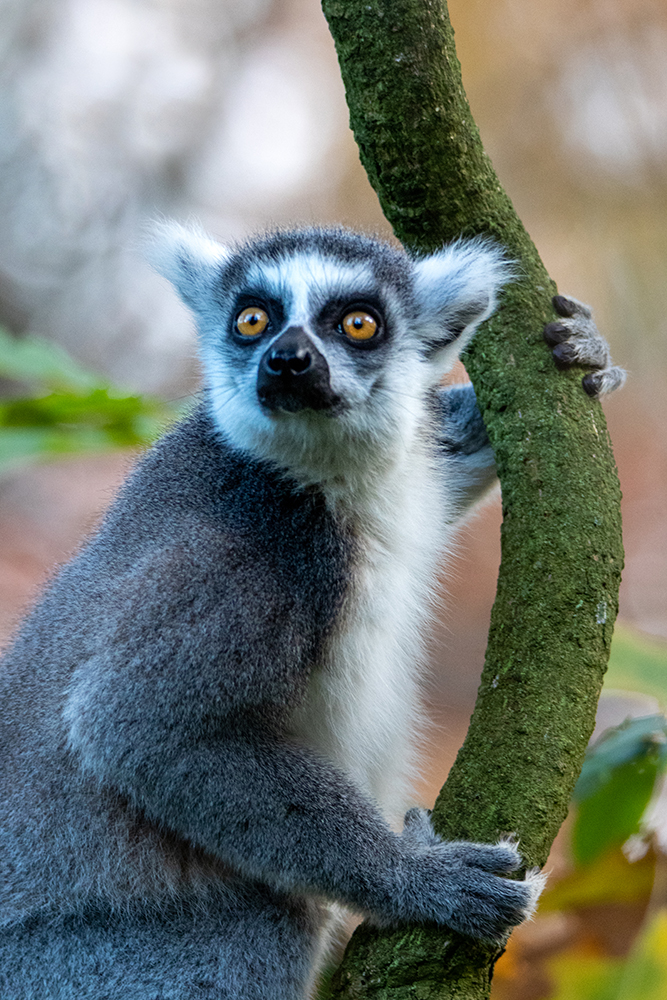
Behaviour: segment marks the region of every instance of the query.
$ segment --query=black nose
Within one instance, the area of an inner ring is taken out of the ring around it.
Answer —
[[[340,401],[331,388],[329,366],[326,359],[302,327],[290,327],[269,347],[260,360],[257,378],[257,391],[260,402],[267,409],[295,412],[305,409],[332,410]]]
[[[274,345],[267,354],[265,364],[269,371],[277,375],[301,375],[311,367],[312,361],[312,355],[303,345],[278,348]]]

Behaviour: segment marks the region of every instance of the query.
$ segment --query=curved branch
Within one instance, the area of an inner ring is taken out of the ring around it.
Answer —
[[[465,359],[496,455],[503,495],[502,558],[482,681],[469,732],[434,810],[435,827],[446,838],[492,841],[509,830],[518,833],[526,865],[543,865],[566,811],[592,728],[615,619],[623,557],[617,475],[601,408],[581,390],[581,373],[557,373],[540,331],[553,316],[551,297],[556,290],[485,153],[463,89],[452,29],[444,0],[322,0],[338,53],[354,132],[364,166],[398,238],[413,251],[431,251],[460,234],[486,234],[500,241],[519,264],[520,278],[506,290],[501,308],[477,335]],[[441,930],[420,927],[382,933],[363,926],[355,933],[331,990],[337,998],[453,998],[479,1000],[488,996],[495,953],[491,949]]]

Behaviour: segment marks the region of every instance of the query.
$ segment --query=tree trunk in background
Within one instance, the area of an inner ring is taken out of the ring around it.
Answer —
[[[477,335],[465,358],[496,455],[503,496],[502,558],[484,671],[468,735],[436,804],[432,820],[443,838],[492,841],[509,831],[518,833],[526,865],[543,865],[566,811],[592,729],[616,614],[622,559],[619,485],[602,410],[581,388],[581,372],[558,373],[542,336],[543,325],[554,317],[550,299],[556,290],[484,151],[462,85],[452,30],[444,0],[322,0],[338,53],[354,132],[364,166],[397,237],[412,251],[433,251],[455,236],[485,234],[502,243],[519,265],[520,278],[505,290],[501,308]],[[377,931],[363,925],[354,935],[330,989],[332,998],[387,1000],[447,998],[481,1000],[489,995],[495,950],[440,929],[423,928]]]

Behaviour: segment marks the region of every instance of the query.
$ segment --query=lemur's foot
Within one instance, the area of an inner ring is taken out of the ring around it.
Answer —
[[[590,396],[597,397],[623,386],[626,379],[626,371],[613,365],[608,343],[598,330],[593,320],[590,308],[576,299],[558,295],[552,299],[554,308],[562,319],[545,325],[544,338],[551,348],[557,366],[564,369],[576,364],[594,369],[583,377],[582,386]]]

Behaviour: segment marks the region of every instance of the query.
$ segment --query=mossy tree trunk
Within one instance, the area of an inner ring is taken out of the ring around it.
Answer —
[[[486,234],[503,244],[519,265],[521,277],[506,290],[500,310],[478,334],[465,359],[496,455],[503,499],[502,558],[482,683],[467,738],[434,809],[434,823],[443,837],[493,841],[506,832],[517,832],[526,865],[543,865],[566,811],[592,729],[615,618],[622,560],[619,486],[602,410],[581,388],[581,372],[558,373],[541,335],[544,323],[554,318],[551,302],[554,286],[485,153],[464,92],[445,0],[323,0],[323,8],[336,44],[354,131],[364,166],[397,237],[412,251],[430,251],[458,235]],[[363,926],[355,934],[331,987],[331,996],[343,1000],[395,1000],[443,998],[478,1000],[488,997],[496,951],[442,930],[418,927],[383,933]]]

